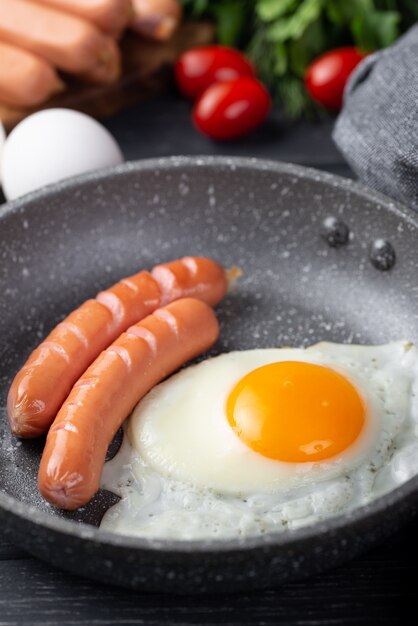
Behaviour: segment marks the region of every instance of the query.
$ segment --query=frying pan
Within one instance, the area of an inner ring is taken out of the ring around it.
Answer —
[[[218,309],[222,335],[211,354],[238,349],[284,345],[305,346],[321,340],[375,344],[403,338],[418,341],[418,220],[413,212],[354,182],[292,165],[253,160],[204,157],[142,161],[67,181],[27,196],[0,209],[0,396],[1,400],[0,519],[5,533],[28,552],[57,566],[93,579],[144,590],[180,592],[214,592],[252,589],[275,585],[328,568],[353,557],[394,532],[417,511],[418,477],[372,503],[354,511],[296,531],[246,539],[183,542],[141,539],[114,535],[96,528],[105,510],[117,500],[115,495],[101,491],[89,505],[72,514],[56,510],[40,498],[35,481],[43,440],[18,441],[9,435],[5,408],[7,391],[13,376],[37,343],[69,310],[119,278],[182,255],[208,255],[227,266],[238,265],[244,273],[239,284]],[[369,262],[368,249],[375,238],[390,239],[398,259],[392,271],[381,272]],[[352,234],[347,245],[331,249],[321,236],[322,222],[330,215],[345,221]]]

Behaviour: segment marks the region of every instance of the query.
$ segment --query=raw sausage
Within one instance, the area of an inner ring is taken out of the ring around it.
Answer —
[[[213,306],[219,302],[225,294],[228,284],[225,270],[212,260],[202,257],[187,257],[156,267],[151,274],[145,271],[122,280],[109,289],[98,294],[95,300],[88,300],[61,322],[34,351],[14,379],[9,392],[7,404],[9,420],[13,434],[22,437],[35,437],[46,433],[75,382],[100,353],[131,325],[137,322],[159,307],[171,301],[187,296],[196,297]]]
[[[133,0],[134,15],[131,24],[131,28],[140,34],[153,39],[164,41],[170,38],[180,23],[182,12],[181,7],[178,0]]]
[[[140,399],[154,386],[186,362],[205,351],[216,341],[219,331],[218,322],[212,309],[202,301],[186,298],[159,309],[123,334],[97,358],[75,385],[52,425],[48,435],[40,466],[38,480],[40,490],[44,498],[58,507],[71,510],[86,504],[97,491],[107,449],[118,429]]]
[[[94,26],[86,20],[37,4],[28,0],[1,0],[0,23],[0,39],[33,52],[51,63],[58,68],[67,72],[81,75],[93,81],[102,83],[113,82],[120,74],[120,56],[118,46],[112,38],[102,33]]]
[[[58,9],[78,16],[86,19],[92,22],[103,31],[113,36],[119,36],[126,26],[132,17],[133,12],[131,0],[35,0],[39,3],[46,4]]]
[[[55,93],[63,90],[65,86],[51,65],[46,61],[29,52],[0,41],[0,101],[12,106],[27,107],[39,105]]]

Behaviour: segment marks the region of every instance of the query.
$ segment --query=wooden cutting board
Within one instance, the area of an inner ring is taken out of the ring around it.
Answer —
[[[63,107],[76,109],[98,118],[109,116],[144,99],[162,92],[171,82],[171,69],[179,55],[184,51],[195,46],[209,44],[214,38],[214,28],[212,24],[188,22],[182,25],[170,41],[165,43],[158,43],[143,39],[132,33],[125,34],[121,42],[123,65],[123,71],[120,79],[112,85],[90,85],[71,78],[67,80],[68,90],[48,100],[41,106],[31,109],[15,108],[0,104],[0,119],[8,131],[26,116],[38,110],[53,107]]]

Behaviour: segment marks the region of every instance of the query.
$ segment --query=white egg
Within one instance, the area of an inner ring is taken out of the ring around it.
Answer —
[[[294,529],[359,506],[394,488],[417,472],[418,436],[418,351],[410,342],[397,342],[383,346],[355,346],[321,343],[306,350],[292,349],[255,350],[225,354],[184,370],[155,388],[140,402],[130,418],[121,452],[105,467],[102,479],[103,486],[121,496],[121,501],[106,513],[101,527],[117,532],[155,538],[197,539],[261,534],[272,531]],[[230,426],[226,414],[227,400],[236,383],[249,373],[264,365],[285,361],[315,364],[341,374],[355,389],[364,402],[365,419],[361,431],[355,440],[337,455],[318,462],[290,463],[266,457],[247,446]]]
[[[4,127],[0,119],[0,183],[1,185],[2,175],[2,161],[3,147],[6,139],[6,135]]]
[[[85,114],[68,109],[48,109],[29,116],[16,126],[7,138],[3,150],[2,174],[4,194],[8,200],[14,199],[34,190],[63,179],[105,167],[116,165],[123,162],[123,156],[119,147],[110,133],[98,122]]]

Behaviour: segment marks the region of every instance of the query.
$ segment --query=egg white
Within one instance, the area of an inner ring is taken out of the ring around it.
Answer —
[[[418,351],[406,341],[380,346],[350,346],[322,343],[305,350],[259,350],[223,355],[184,370],[153,390],[137,407],[130,419],[121,452],[105,467],[102,479],[103,486],[121,496],[121,501],[105,514],[101,527],[116,532],[158,538],[200,539],[214,537],[224,538],[297,528],[359,506],[388,491],[418,472],[418,406],[416,395],[418,376]],[[249,449],[233,433],[225,419],[222,427],[214,411],[206,410],[211,406],[224,407],[224,398],[214,394],[211,379],[205,375],[214,366],[225,391],[244,375],[261,364],[290,358],[329,366],[348,377],[365,400],[367,411],[367,426],[358,440],[343,453],[325,463],[287,464],[267,459]],[[172,414],[169,407],[181,407],[191,389],[193,397],[203,398],[202,414],[196,413],[192,426],[202,425],[198,418],[203,416],[205,429],[194,428],[187,434],[179,430],[181,425],[191,423],[186,411]],[[200,442],[207,443],[206,452]],[[196,443],[191,437],[197,434]]]

